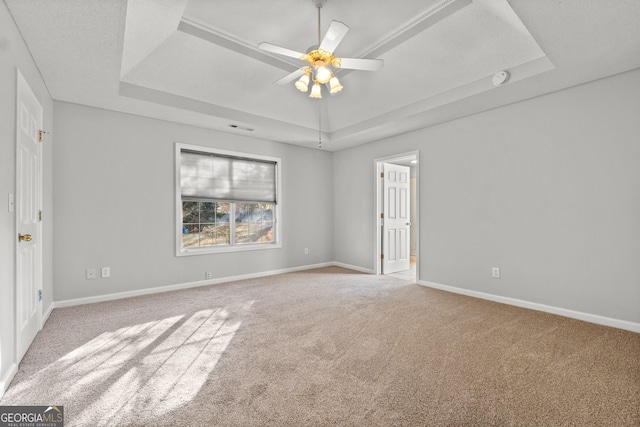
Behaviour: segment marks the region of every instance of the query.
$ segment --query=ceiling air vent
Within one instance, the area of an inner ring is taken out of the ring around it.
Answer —
[[[245,130],[243,131],[253,132],[254,130],[253,128],[249,128],[247,127],[241,126],[234,124],[228,124],[228,127],[236,129]]]

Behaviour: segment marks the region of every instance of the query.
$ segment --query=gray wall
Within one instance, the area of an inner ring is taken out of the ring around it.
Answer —
[[[419,197],[420,209],[419,280],[634,322],[640,322],[640,99],[640,69],[382,141],[334,153],[334,260],[373,270],[374,224],[374,159],[415,150],[420,150]],[[491,279],[492,266],[501,267],[502,279]]]
[[[56,149],[54,156],[54,193],[55,207],[54,264],[55,301],[59,301],[205,280],[205,271],[212,271],[214,279],[290,268],[333,261],[332,157],[330,153],[261,140],[61,102],[55,102]],[[283,248],[279,249],[182,257],[175,257],[175,221],[174,146],[175,141],[282,158],[282,212]],[[111,267],[111,277],[86,280],[85,271],[88,267],[99,269],[104,266]],[[304,255],[304,248],[309,248],[309,255]]]
[[[15,291],[15,241],[17,234],[15,227],[15,213],[8,212],[8,193],[15,194],[15,125],[16,69],[19,68],[44,109],[43,127],[52,132],[52,100],[23,40],[14,23],[4,3],[0,3],[0,384],[7,380],[7,375],[15,366],[15,313],[14,309]],[[47,135],[43,147],[43,210],[44,214],[42,243],[43,247],[43,312],[52,308],[52,198],[52,135]]]

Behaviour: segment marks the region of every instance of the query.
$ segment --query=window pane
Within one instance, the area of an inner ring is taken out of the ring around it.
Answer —
[[[183,201],[182,204],[182,214],[183,218],[182,223],[199,223],[199,202]]]
[[[195,247],[199,246],[200,234],[199,232],[201,227],[197,224],[182,224],[182,247]]]
[[[230,210],[230,204],[228,203],[217,203],[216,212],[216,222],[219,223],[224,223],[229,224]]]
[[[200,246],[228,245],[230,242],[229,224],[206,224],[202,226]]]
[[[213,202],[200,202],[200,223],[216,223],[216,213],[217,203]]]
[[[236,210],[235,221],[236,243],[273,242],[273,211],[274,205],[265,203],[236,203]]]

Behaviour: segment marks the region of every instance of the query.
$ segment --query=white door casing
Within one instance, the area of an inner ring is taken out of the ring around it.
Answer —
[[[409,270],[410,264],[410,167],[383,163],[383,189],[382,248],[382,273],[387,274]]]
[[[42,276],[42,255],[40,211],[41,207],[42,175],[42,163],[41,134],[43,115],[43,108],[18,69],[17,76],[16,122],[16,195],[15,199],[16,213],[16,311],[16,349],[17,363],[21,360],[41,327],[42,313],[40,299]]]

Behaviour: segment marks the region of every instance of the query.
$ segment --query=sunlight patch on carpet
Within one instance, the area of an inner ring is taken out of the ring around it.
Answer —
[[[90,404],[82,408],[68,408],[80,425],[100,425],[100,420],[109,419],[111,423],[126,419],[134,413],[139,417],[144,411],[144,417],[150,421],[182,406],[197,395],[242,323],[238,311],[249,310],[253,302],[238,307],[207,309],[188,315],[183,315],[121,328],[115,331],[106,332],[68,353],[18,386],[23,393],[47,384],[55,401],[72,401],[74,396],[83,395]]]

